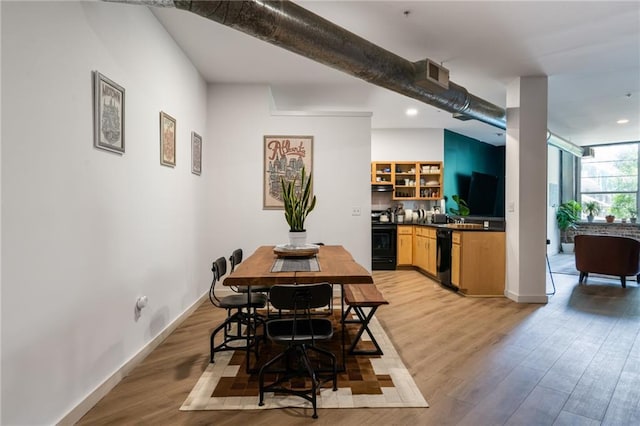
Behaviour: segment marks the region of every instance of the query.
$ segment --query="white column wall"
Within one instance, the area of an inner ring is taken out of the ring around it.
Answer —
[[[546,205],[547,193],[547,146],[546,142],[547,120],[547,77],[522,77],[508,84],[507,93],[506,175],[506,225],[507,247],[507,279],[505,295],[518,302],[547,303],[545,271],[546,229],[546,210],[541,207]]]
[[[207,152],[207,160],[221,177],[213,183],[210,195],[222,219],[219,223],[212,223],[209,232],[224,241],[223,251],[210,254],[215,257],[241,246],[248,257],[259,245],[287,243],[288,228],[283,210],[263,210],[263,136],[268,135],[313,135],[313,187],[317,200],[317,206],[307,219],[306,225],[309,242],[343,245],[353,255],[355,260],[368,269],[371,265],[370,239],[370,170],[371,142],[370,115],[359,113],[314,114],[310,112],[291,114],[270,111],[270,92],[267,86],[229,85],[215,84],[209,86],[208,106],[209,124],[207,133],[213,145]],[[352,216],[353,207],[360,208],[361,216]]]
[[[200,178],[190,172],[190,132],[194,130],[204,135],[205,153],[212,142],[206,135],[206,83],[147,7],[97,2],[1,2],[2,11],[2,357],[2,424],[54,424],[86,397],[205,293],[210,283],[209,256],[217,242],[214,236],[202,232],[208,222],[216,219],[217,210],[210,209],[208,184],[216,178],[213,165],[205,162]],[[92,99],[92,69],[100,72],[126,88],[125,127],[126,153],[122,156],[93,148]],[[159,113],[162,109],[177,119],[177,167],[170,168],[159,165]],[[137,320],[134,313],[136,298],[147,294],[150,303]]]

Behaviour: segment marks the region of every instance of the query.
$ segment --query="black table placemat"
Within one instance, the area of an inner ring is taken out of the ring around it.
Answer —
[[[316,272],[320,271],[319,264],[317,258],[315,256],[307,258],[277,258],[272,267],[271,272]]]

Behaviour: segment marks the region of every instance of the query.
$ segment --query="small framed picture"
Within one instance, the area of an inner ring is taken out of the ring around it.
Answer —
[[[192,173],[197,175],[201,175],[202,151],[202,137],[195,132],[192,132],[191,137],[191,142],[192,164]]]
[[[124,131],[125,109],[125,89],[97,71],[93,71],[94,101],[94,146],[101,149],[122,154],[125,152],[125,138]]]
[[[176,163],[176,120],[161,110],[160,115],[160,159],[161,165],[172,167],[175,167]]]

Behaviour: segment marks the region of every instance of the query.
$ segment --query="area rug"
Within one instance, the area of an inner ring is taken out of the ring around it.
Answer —
[[[318,408],[429,407],[377,319],[373,317],[369,327],[385,355],[379,356],[347,355],[345,372],[339,374],[337,391],[333,391],[330,383],[321,389],[318,399]],[[259,395],[257,374],[249,375],[245,373],[245,350],[233,351],[219,352],[215,354],[215,363],[209,364],[181,407],[181,411],[202,410],[252,410],[290,407],[299,408],[311,408],[311,404],[298,396],[265,394],[265,405],[258,406]],[[340,349],[340,330],[336,324],[332,348]],[[357,331],[356,325],[348,325],[346,341],[350,342]],[[364,332],[363,341],[358,345],[359,349],[373,349],[373,344],[365,339]],[[270,359],[271,355],[265,355],[261,349],[261,359]]]

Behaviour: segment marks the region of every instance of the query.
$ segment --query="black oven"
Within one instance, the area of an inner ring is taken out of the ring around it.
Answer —
[[[372,222],[372,270],[395,270],[396,266],[396,238],[397,232],[396,225],[392,223],[388,223]]]

